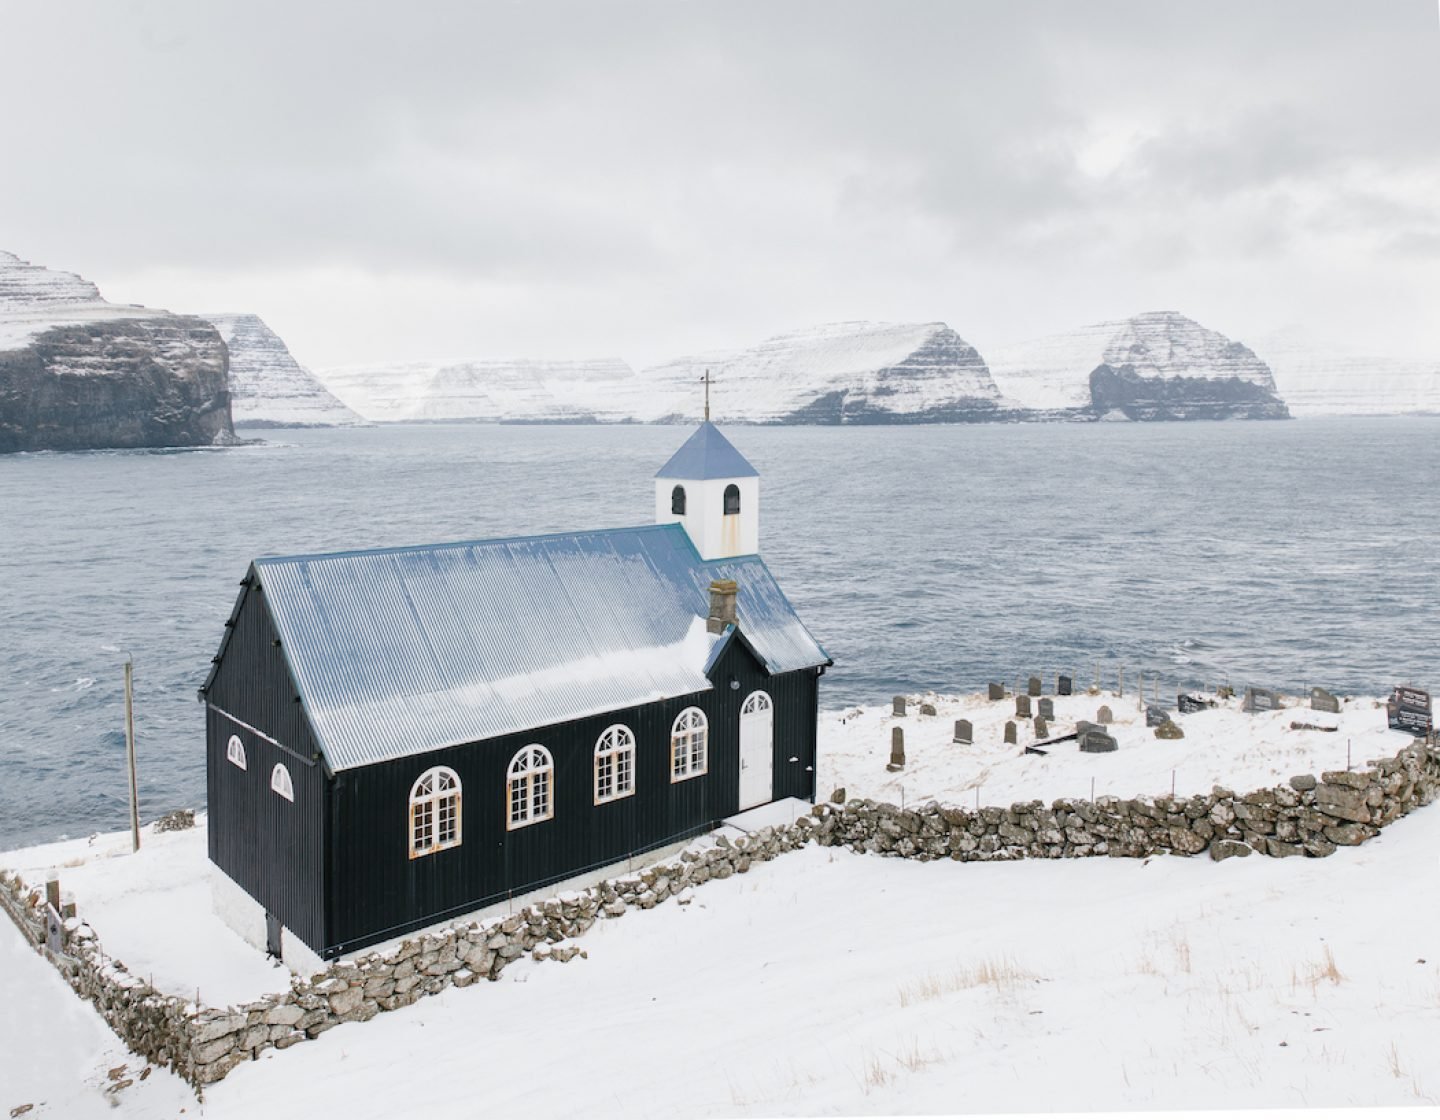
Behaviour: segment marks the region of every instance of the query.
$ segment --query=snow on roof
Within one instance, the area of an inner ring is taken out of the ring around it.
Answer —
[[[758,472],[729,441],[714,424],[707,420],[700,425],[657,474],[657,478],[697,480],[750,477],[758,477]]]
[[[321,751],[336,771],[711,689],[706,673],[715,639],[704,627],[711,579],[736,579],[738,629],[772,674],[827,664],[830,658],[808,632],[758,555],[704,562],[678,523],[629,529],[258,560],[254,566]]]

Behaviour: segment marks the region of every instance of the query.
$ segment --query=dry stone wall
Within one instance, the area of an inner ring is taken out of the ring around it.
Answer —
[[[1191,797],[1038,801],[969,810],[930,803],[914,809],[839,796],[788,826],[763,829],[733,841],[720,834],[710,849],[687,849],[674,859],[581,891],[564,893],[513,913],[418,935],[392,948],[336,962],[317,975],[293,980],[290,990],[236,1008],[202,1008],[156,991],[103,953],[93,931],[77,918],[66,921],[63,952],[45,950],[44,899],[9,872],[0,877],[0,906],[54,963],[78,994],[94,1003],[122,1040],[140,1055],[174,1070],[198,1088],[218,1081],[244,1061],[318,1037],[341,1023],[363,1022],[449,988],[496,979],[508,964],[523,957],[564,962],[586,954],[577,940],[596,922],[673,900],[684,906],[701,883],[745,873],[754,865],[812,842],[894,857],[970,861],[1209,854],[1215,860],[1257,852],[1274,857],[1331,855],[1338,847],[1358,845],[1440,793],[1440,752],[1419,743],[1362,770],[1299,776],[1282,786],[1240,794],[1220,788]]]

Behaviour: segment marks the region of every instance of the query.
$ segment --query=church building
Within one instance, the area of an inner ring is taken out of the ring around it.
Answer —
[[[209,857],[264,925],[266,946],[279,955],[290,937],[327,959],[700,834],[740,811],[784,798],[814,799],[818,680],[831,661],[798,617],[759,555],[759,476],[708,418],[655,476],[655,524],[634,528],[258,559],[250,565],[200,697],[206,706]]]

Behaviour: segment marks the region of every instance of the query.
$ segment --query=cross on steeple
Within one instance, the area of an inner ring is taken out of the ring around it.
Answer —
[[[710,419],[710,407],[709,392],[712,381],[710,372],[707,368],[702,379],[705,385],[704,404],[704,419],[707,423]]]

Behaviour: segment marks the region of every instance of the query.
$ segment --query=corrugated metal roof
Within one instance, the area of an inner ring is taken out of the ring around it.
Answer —
[[[806,629],[758,555],[703,562],[681,525],[671,524],[609,531],[257,560],[254,564],[315,734],[332,769],[341,770],[711,688],[705,673],[716,638],[705,631],[709,582],[716,578],[736,579],[738,628],[772,674],[821,665],[830,660]]]
[[[656,478],[669,478],[685,480],[698,480],[747,477],[758,477],[758,472],[715,426],[707,420],[700,425],[657,474]]]

